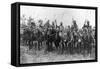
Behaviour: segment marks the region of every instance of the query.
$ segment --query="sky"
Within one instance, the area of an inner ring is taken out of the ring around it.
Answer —
[[[57,25],[59,25],[61,21],[62,23],[63,21],[63,25],[66,26],[73,24],[72,23],[72,19],[76,20],[77,23],[79,28],[81,28],[83,25],[86,19],[90,21],[90,26],[91,24],[93,28],[95,25],[95,10],[85,9],[81,9],[67,8],[62,8],[52,7],[48,7],[34,6],[20,6],[20,13],[21,13],[20,17],[22,17],[22,15],[25,15],[26,19],[28,19],[30,17],[34,18],[36,22],[38,19],[42,19],[44,23],[49,19],[50,21],[50,23],[56,19],[57,21]]]

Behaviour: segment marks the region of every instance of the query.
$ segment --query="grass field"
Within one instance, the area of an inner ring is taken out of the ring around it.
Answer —
[[[28,63],[34,63],[47,62],[51,62],[64,61],[70,61],[83,60],[88,60],[95,59],[95,54],[96,53],[92,52],[92,55],[82,56],[84,55],[78,54],[72,54],[74,55],[66,54],[57,54],[57,52],[53,51],[55,52],[52,52],[44,53],[44,49],[43,49],[39,51],[38,51],[34,49],[28,50],[28,47],[26,46],[20,46],[20,62],[21,64]]]

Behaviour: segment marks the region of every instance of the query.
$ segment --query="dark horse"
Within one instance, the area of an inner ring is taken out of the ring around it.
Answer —
[[[43,47],[43,43],[45,40],[45,36],[43,31],[37,30],[36,36],[37,38],[38,43],[37,47],[38,45],[38,50],[41,50],[39,49]]]
[[[67,44],[67,49],[70,54],[72,54],[76,53],[77,49],[78,36],[76,33],[77,32],[71,32],[70,37],[71,35],[71,37]]]
[[[57,50],[58,49],[60,41],[61,41],[61,39],[59,35],[59,31],[57,31],[54,29],[50,29],[48,30],[47,31],[47,36],[46,34],[47,38],[46,37],[47,50],[45,51],[52,51],[53,49],[53,44]]]
[[[91,54],[91,52],[93,47],[94,41],[94,37],[93,39],[92,35],[91,35],[87,34],[89,35],[83,36],[82,41],[83,39],[83,44],[84,48],[83,46],[84,53],[83,53],[84,55],[87,50],[87,54]]]
[[[23,34],[23,38],[22,36],[24,44],[27,46],[29,46],[29,50],[32,49],[33,45],[33,40],[34,42],[37,38],[34,33],[34,32],[29,29],[25,29]]]

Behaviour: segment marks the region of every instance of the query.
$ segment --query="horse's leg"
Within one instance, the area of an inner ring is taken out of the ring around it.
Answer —
[[[65,48],[64,45],[63,41],[61,39],[61,48],[62,46],[61,55],[63,53],[65,49],[63,48]]]
[[[82,54],[83,48],[83,41],[81,41],[79,47],[79,53]]]
[[[76,42],[75,40],[72,44],[72,54],[76,53]]]
[[[49,50],[50,51],[52,51],[52,41],[50,41]]]
[[[73,42],[70,42],[69,47],[70,54],[72,54]]]
[[[42,41],[40,39],[40,44],[39,49],[43,48],[42,47]]]
[[[79,45],[79,53],[82,54],[83,48],[82,50],[83,44],[82,40]]]
[[[77,53],[77,40],[74,45],[74,52],[72,53]]]
[[[73,42],[71,39],[68,43],[68,50],[70,54],[72,54]]]
[[[67,45],[68,41],[67,38],[64,42],[65,48],[66,53],[68,49],[68,46]]]
[[[27,46],[31,45],[30,44],[30,40],[27,40],[26,43]]]
[[[37,50],[38,50],[40,45],[39,40],[38,43]]]
[[[88,54],[91,54],[91,44],[88,44]]]
[[[31,49],[30,40],[28,40],[29,50]]]
[[[74,41],[73,48],[73,54],[77,53],[77,41]]]
[[[69,39],[66,43],[66,50],[68,54],[69,52],[69,44],[70,40]]]
[[[56,52],[57,51],[59,52],[57,53],[62,53],[62,49],[61,45],[62,45],[60,41],[55,41]]]
[[[55,48],[57,51],[57,43],[58,42],[54,41]]]
[[[33,41],[34,50],[35,48],[37,51],[38,48],[37,41]]]
[[[41,43],[42,42],[38,41],[38,50],[40,50]]]
[[[47,39],[46,44],[47,48],[46,46],[46,52],[48,52],[49,48],[49,41]]]
[[[69,45],[69,41],[68,40],[67,47],[67,52],[70,53]]]
[[[83,49],[84,45],[83,41],[82,40],[80,47],[80,52],[79,50],[80,54],[83,54],[84,48]]]
[[[39,50],[40,50],[42,46],[42,41],[40,39],[40,43]]]
[[[77,41],[77,43],[76,46],[77,44],[76,50],[77,55],[79,50],[78,45],[79,43]]]
[[[91,52],[91,44],[89,42],[88,45],[87,52],[88,50],[87,54],[90,54]]]
[[[29,40],[28,44],[29,42],[29,50],[31,50],[33,46],[32,45],[32,40]]]
[[[77,44],[77,54],[81,53],[80,52],[80,47],[81,45],[79,41]]]
[[[83,56],[86,56],[87,48],[87,44],[88,43],[84,42],[83,50],[83,54],[82,52]]]
[[[33,43],[34,49],[37,49],[36,41],[34,39]]]
[[[70,50],[70,54],[73,54],[73,47],[74,45],[73,40],[70,44],[70,48],[69,46]]]

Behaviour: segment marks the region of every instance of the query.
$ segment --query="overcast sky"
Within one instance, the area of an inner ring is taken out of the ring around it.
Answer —
[[[25,15],[28,20],[29,15],[30,16],[36,20],[39,19],[41,19],[45,22],[49,19],[51,22],[55,20],[56,18],[58,26],[61,21],[62,21],[64,26],[71,25],[72,23],[72,18],[76,20],[79,27],[80,29],[82,27],[86,19],[88,19],[90,21],[90,25],[95,26],[95,10],[92,10],[88,9],[90,10],[86,9],[80,9],[66,8],[59,8],[55,7],[57,8],[53,7],[46,7],[32,6],[21,6],[21,11],[20,9],[21,14],[21,18],[23,14]]]

